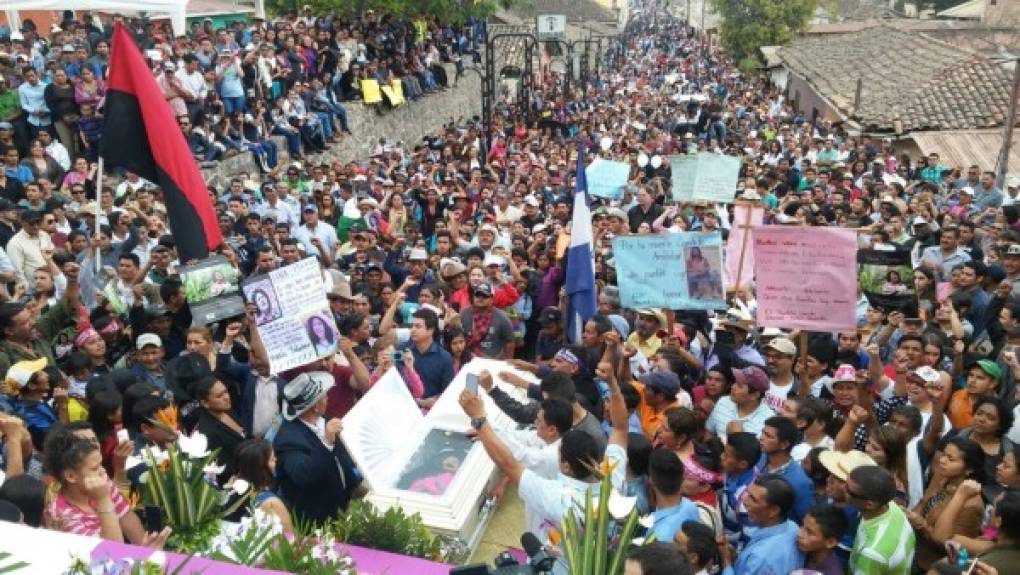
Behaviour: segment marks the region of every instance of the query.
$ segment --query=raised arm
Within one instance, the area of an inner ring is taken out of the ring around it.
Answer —
[[[608,369],[607,383],[609,388],[609,414],[613,427],[610,433],[608,442],[619,445],[626,449],[629,429],[628,424],[629,416],[617,378],[612,369]],[[602,359],[612,366],[612,359],[615,355],[615,350],[619,346],[620,336],[615,330],[611,330],[602,336],[606,343],[606,348]]]
[[[397,312],[406,299],[406,292],[408,285],[406,280],[400,287],[394,295],[393,301],[384,313],[380,321],[378,330],[380,337],[387,336],[394,327],[394,319]]]
[[[477,427],[477,437],[492,460],[504,475],[515,485],[519,484],[524,468],[513,456],[512,452],[500,439],[491,425],[486,421]],[[461,393],[459,400],[464,412],[475,421],[485,417],[484,404],[479,396],[464,389]],[[491,387],[492,377],[489,372],[483,371],[480,375],[480,381],[488,380]]]

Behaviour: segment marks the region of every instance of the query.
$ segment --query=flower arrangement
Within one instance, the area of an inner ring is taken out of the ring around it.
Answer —
[[[550,541],[554,544],[559,544],[567,560],[572,575],[619,575],[623,573],[626,554],[631,545],[638,545],[652,541],[654,536],[642,539],[634,536],[639,523],[648,526],[647,520],[639,519],[636,507],[636,498],[620,495],[610,481],[613,465],[605,461],[595,471],[601,478],[598,496],[594,496],[589,487],[585,500],[583,516],[579,516],[576,508],[570,508],[561,523],[562,532],[550,531]]]
[[[169,445],[166,451],[151,447],[144,450],[140,461],[128,461],[128,468],[143,462],[148,465],[148,470],[141,476],[143,502],[149,509],[157,508],[163,514],[163,522],[173,530],[168,546],[183,553],[201,553],[207,550],[221,529],[221,519],[231,514],[250,499],[250,490],[246,482],[235,481],[231,489],[219,491],[212,478],[223,469],[215,463],[218,450],[209,451],[207,438],[196,431],[190,436],[181,434],[175,443]],[[164,422],[153,421],[163,426]]]
[[[157,552],[146,559],[131,559],[127,558],[117,559],[106,557],[87,561],[78,557],[69,569],[61,575],[181,575],[191,558],[187,558],[170,572],[166,566],[166,555],[161,552]]]
[[[337,548],[336,542],[332,535],[318,530],[313,531],[299,521],[295,523],[295,534],[285,534],[277,516],[255,509],[251,517],[244,518],[240,523],[228,526],[214,542],[210,558],[248,566],[309,575],[352,575],[356,573],[353,560],[348,555]]]

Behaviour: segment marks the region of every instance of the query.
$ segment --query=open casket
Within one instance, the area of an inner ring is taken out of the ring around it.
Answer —
[[[398,372],[393,367],[366,393],[343,419],[342,438],[369,485],[368,501],[384,510],[396,505],[409,514],[419,513],[425,524],[438,534],[456,538],[470,553],[475,549],[493,510],[487,495],[498,471],[481,444],[470,440],[466,435],[471,423],[461,408],[458,399],[464,388],[466,373],[478,374],[487,369],[499,387],[523,401],[525,392],[500,381],[496,375],[501,371],[510,371],[535,382],[534,375],[514,370],[507,362],[477,358],[462,368],[426,416],[422,414]],[[517,425],[499,409],[485,391],[479,388],[490,424],[497,430],[512,429]]]

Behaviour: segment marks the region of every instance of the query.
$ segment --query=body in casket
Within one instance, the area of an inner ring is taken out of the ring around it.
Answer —
[[[423,415],[396,369],[392,368],[367,392],[343,419],[342,438],[369,485],[368,501],[384,510],[396,504],[409,514],[419,513],[425,524],[438,534],[455,538],[473,552],[492,512],[487,495],[496,478],[497,470],[482,445],[469,439],[470,421],[459,405],[458,398],[463,389],[466,374],[488,370],[502,389],[524,401],[524,391],[500,382],[494,375],[501,371],[511,371],[534,381],[534,376],[513,369],[506,362],[476,358],[462,369],[440,397],[427,415]],[[489,422],[497,429],[513,429],[515,423],[499,410],[483,389],[479,389],[485,403]]]

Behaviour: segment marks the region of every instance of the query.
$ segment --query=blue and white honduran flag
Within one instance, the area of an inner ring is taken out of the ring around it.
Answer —
[[[578,150],[577,163],[577,170],[570,240],[567,257],[566,280],[568,336],[573,343],[580,343],[584,323],[596,314],[597,303],[594,268],[594,257],[591,215],[585,169],[585,151],[583,147]]]

